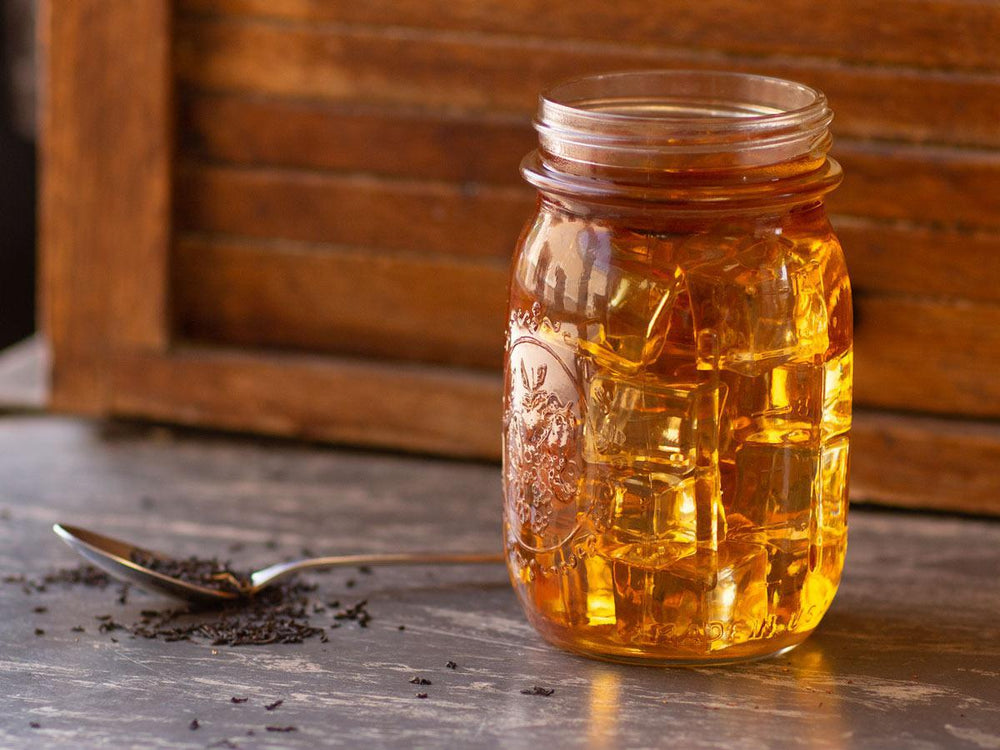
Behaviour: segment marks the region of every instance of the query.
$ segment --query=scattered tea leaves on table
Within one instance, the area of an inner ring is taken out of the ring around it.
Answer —
[[[200,724],[198,720],[196,719],[192,719],[189,725],[189,729],[193,731],[198,729],[200,728]]]
[[[230,698],[230,702],[234,704],[240,704],[245,703],[249,701],[249,697],[237,697],[235,696]]]
[[[425,678],[418,676],[414,676],[408,681],[412,684],[419,685],[431,685],[432,683],[431,681]]]
[[[547,697],[553,695],[555,691],[554,689],[538,686],[534,686],[530,688],[522,689],[520,692],[525,695],[534,695]]]
[[[269,711],[273,711],[279,707],[284,703],[284,699],[280,699],[272,703],[265,705],[265,710]]]
[[[266,726],[265,729],[269,732],[293,732],[298,730],[295,726],[286,726],[282,727],[276,726]]]

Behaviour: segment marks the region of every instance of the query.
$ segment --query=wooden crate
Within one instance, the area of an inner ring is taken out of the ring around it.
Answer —
[[[837,113],[834,150],[848,177],[829,203],[848,255],[856,291],[857,369],[853,496],[860,501],[1000,514],[1000,12],[1000,5],[956,0],[772,0],[765,14],[752,2],[525,0],[47,0],[41,23],[46,75],[42,129],[42,240],[44,321],[53,352],[53,406],[84,414],[121,415],[477,458],[498,457],[506,266],[516,236],[532,205],[532,192],[519,179],[517,163],[535,142],[529,123],[539,89],[559,78],[588,72],[656,67],[719,68],[780,75],[823,88]]]

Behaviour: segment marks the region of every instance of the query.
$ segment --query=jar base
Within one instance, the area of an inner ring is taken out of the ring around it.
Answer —
[[[655,649],[639,647],[610,646],[606,643],[589,642],[586,638],[567,639],[550,632],[540,633],[547,642],[564,650],[595,660],[621,664],[656,667],[691,667],[722,666],[759,661],[777,657],[789,652],[803,642],[814,631],[810,630],[770,639],[765,643],[751,642],[735,645],[719,651],[715,654],[674,652],[669,654],[667,649]]]

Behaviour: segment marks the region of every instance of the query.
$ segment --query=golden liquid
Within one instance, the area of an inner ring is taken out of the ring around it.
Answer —
[[[524,238],[514,262],[507,353],[504,456],[506,546],[512,579],[530,620],[547,639],[565,647],[610,659],[691,663],[753,658],[799,643],[817,626],[837,590],[845,553],[852,368],[850,290],[842,252],[819,206],[794,212],[772,222],[735,223],[676,234],[655,234],[570,216],[545,206]]]

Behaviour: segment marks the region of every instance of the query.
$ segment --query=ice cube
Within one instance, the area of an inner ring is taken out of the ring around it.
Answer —
[[[821,264],[816,258],[796,252],[793,243],[778,236],[771,236],[729,252],[724,249],[712,255],[706,253],[694,254],[684,259],[684,271],[697,329],[715,331],[719,339],[719,367],[753,377],[780,364],[792,361],[811,361],[825,352],[829,343]]]
[[[821,430],[824,440],[846,433],[850,430],[852,417],[853,369],[853,351],[849,349],[843,353],[827,361],[824,366],[824,389]]]
[[[820,505],[819,503],[821,544],[838,539],[846,533],[848,505],[849,445],[849,438],[845,435],[824,443],[821,449],[821,458],[819,484],[820,488]]]
[[[819,499],[820,460],[821,452],[818,445],[806,444],[783,445],[747,440],[736,449],[736,486],[732,497],[725,498],[727,515],[736,514],[748,520],[753,526],[766,532],[769,541],[780,539],[808,539],[813,503]]]
[[[613,520],[601,546],[609,556],[653,568],[663,567],[682,557],[693,553],[697,536],[696,491],[695,473],[682,477],[672,474],[656,473],[652,474],[623,474],[615,483]]]
[[[624,636],[636,641],[689,643],[698,650],[705,650],[705,640],[710,641],[706,650],[717,650],[750,639],[766,615],[766,553],[760,545],[742,541],[727,541],[720,544],[717,552],[692,554],[665,568],[653,569],[621,560],[614,561],[614,590],[619,629]]]
[[[595,265],[591,273],[586,306],[580,311],[585,321],[580,324],[580,347],[594,358],[600,366],[626,373],[634,373],[657,358],[664,344],[673,306],[680,286],[678,268],[664,271],[638,261],[626,259],[615,259],[603,269]]]
[[[587,462],[609,465],[619,469],[629,468],[683,475],[692,471],[699,460],[704,464],[711,464],[710,456],[717,451],[719,413],[726,396],[725,385],[708,382],[665,383],[651,377],[622,377],[599,371],[589,379],[584,446],[584,457]]]
[[[721,379],[726,383],[728,393],[722,414],[720,438],[720,454],[727,459],[732,459],[738,446],[748,440],[759,443],[778,444],[818,443],[823,410],[825,369],[822,365],[809,363],[790,363],[778,366],[756,377],[750,377],[731,372],[721,372]]]

